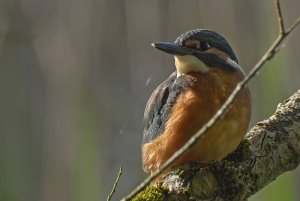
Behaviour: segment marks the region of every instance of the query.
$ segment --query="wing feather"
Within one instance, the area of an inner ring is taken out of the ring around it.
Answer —
[[[150,97],[147,103],[144,114],[144,126],[142,146],[143,145],[150,142],[155,139],[162,134],[165,128],[165,125],[169,117],[172,107],[175,103],[178,97],[183,91],[187,89],[187,85],[192,84],[185,79],[185,75],[181,75],[180,77],[176,78],[176,72],[174,72],[163,82],[156,88]]]

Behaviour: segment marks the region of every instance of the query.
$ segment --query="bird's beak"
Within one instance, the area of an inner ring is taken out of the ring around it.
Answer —
[[[160,50],[173,55],[181,55],[179,56],[188,55],[192,55],[192,54],[197,52],[197,50],[185,47],[182,46],[176,43],[168,42],[156,42],[158,43],[153,43],[150,45]]]

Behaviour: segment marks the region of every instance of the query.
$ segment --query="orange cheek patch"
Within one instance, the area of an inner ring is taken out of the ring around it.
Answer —
[[[191,48],[194,48],[200,45],[200,42],[196,40],[187,40],[183,42],[183,46]]]
[[[213,47],[213,48],[208,49],[210,50],[205,51],[205,53],[211,53],[216,55],[220,58],[225,61],[229,58],[229,55],[222,51]]]
[[[229,58],[229,55],[222,51],[216,48],[213,47],[204,52],[207,53],[211,53],[216,55],[220,58],[225,61]],[[194,40],[187,40],[183,42],[183,46],[191,48],[195,48],[200,46],[200,41]]]

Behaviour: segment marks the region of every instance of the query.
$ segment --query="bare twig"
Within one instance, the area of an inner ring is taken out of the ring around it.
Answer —
[[[278,21],[279,30],[280,34],[284,34],[285,32],[284,22],[283,19],[282,15],[281,8],[279,0],[275,0],[276,9],[277,13]]]
[[[297,19],[290,27],[285,33],[285,34],[289,34],[291,32],[297,27],[300,22],[300,17],[297,18]]]
[[[114,183],[113,187],[109,195],[108,196],[107,201],[110,201],[112,197],[115,192],[115,190],[119,181],[120,177],[122,173],[122,168],[121,165],[115,182]]]
[[[140,192],[154,180],[163,172],[167,169],[171,167],[173,162],[175,161],[185,153],[191,149],[200,139],[204,137],[206,132],[225,114],[236,97],[240,92],[246,85],[257,73],[262,67],[265,63],[274,57],[274,55],[280,51],[279,47],[282,42],[295,28],[300,22],[300,17],[294,22],[292,26],[289,27],[287,31],[285,31],[284,24],[282,17],[281,9],[279,0],[274,1],[277,13],[278,19],[279,28],[279,32],[278,36],[270,47],[262,57],[242,81],[238,83],[236,87],[226,101],[213,117],[181,148],[177,151],[164,163],[162,167],[155,172],[150,176],[148,177],[139,185],[128,195],[121,200],[124,201],[128,201]]]

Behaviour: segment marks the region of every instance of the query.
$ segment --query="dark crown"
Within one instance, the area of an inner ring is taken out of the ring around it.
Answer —
[[[175,43],[182,45],[184,41],[189,40],[197,40],[202,42],[204,41],[208,42],[211,46],[216,48],[224,52],[229,55],[230,58],[237,63],[238,63],[238,60],[233,51],[231,47],[225,38],[216,32],[211,30],[205,29],[195,29],[182,34],[175,40]]]

